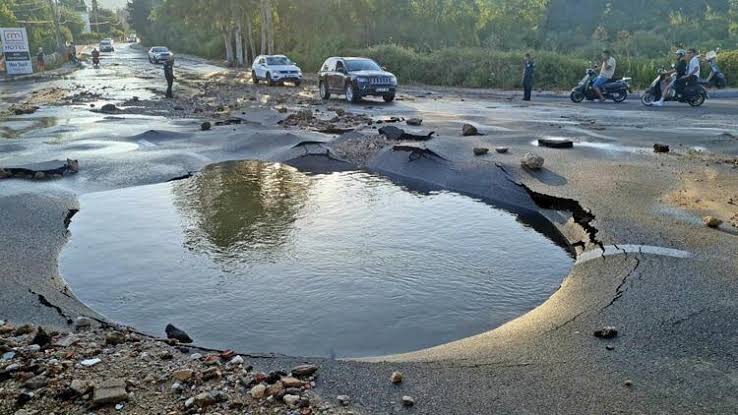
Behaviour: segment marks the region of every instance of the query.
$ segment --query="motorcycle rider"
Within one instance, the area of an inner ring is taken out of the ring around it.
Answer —
[[[606,84],[610,82],[614,76],[616,67],[616,60],[612,56],[609,50],[603,50],[601,57],[602,61],[600,73],[593,82],[593,89],[599,98],[601,102],[605,102],[606,100],[602,93],[601,88]]]
[[[676,90],[677,94],[681,93],[681,86],[679,83],[679,79],[685,75],[687,71],[687,64],[685,60],[687,52],[682,49],[678,49],[675,53],[676,62],[674,70],[664,73],[664,80],[662,81],[661,90],[662,91],[660,99],[652,103],[653,106],[664,106],[664,101],[672,87]],[[676,81],[672,81],[671,75],[676,73]]]
[[[98,50],[95,47],[91,53],[93,64],[94,65],[98,65],[99,63],[99,58],[100,54]]]

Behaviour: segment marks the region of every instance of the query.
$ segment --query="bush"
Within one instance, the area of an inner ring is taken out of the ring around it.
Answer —
[[[725,75],[727,79],[730,86],[738,86],[738,50],[734,51],[724,51],[719,53],[717,60],[719,66],[721,70]]]

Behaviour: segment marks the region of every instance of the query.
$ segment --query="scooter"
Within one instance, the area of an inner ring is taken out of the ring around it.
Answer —
[[[661,88],[662,81],[669,75],[671,79],[670,81],[672,86],[667,94],[664,98],[664,101],[686,102],[693,107],[698,107],[702,105],[708,97],[708,93],[704,86],[700,84],[692,86],[685,87],[682,94],[678,94],[673,86],[677,76],[661,69],[658,75],[646,91],[643,92],[641,100],[644,106],[652,106],[655,101],[658,100],[662,93]]]
[[[707,79],[700,79],[700,84],[708,88],[713,88],[722,89],[727,87],[727,80],[724,74],[720,70],[717,64],[717,55],[720,50],[719,48],[714,51],[711,51],[706,54],[705,60],[709,63],[710,67],[710,73]]]
[[[592,101],[599,98],[593,87],[594,82],[597,77],[597,73],[594,69],[588,68],[585,75],[576,87],[573,88],[570,95],[570,99],[576,103],[580,103],[585,99]],[[625,77],[620,80],[611,81],[604,85],[601,89],[602,94],[605,99],[611,99],[615,102],[620,103],[627,99],[632,78]]]

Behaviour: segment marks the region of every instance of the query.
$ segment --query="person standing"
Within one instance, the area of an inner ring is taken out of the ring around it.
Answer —
[[[39,47],[37,55],[37,66],[39,71],[41,72],[45,71],[45,59],[44,52],[42,47]]]
[[[616,60],[612,56],[609,50],[604,50],[601,55],[602,63],[600,73],[593,83],[593,88],[602,103],[606,101],[601,91],[601,88],[612,80],[614,76],[616,68]]]
[[[173,73],[174,61],[174,56],[170,55],[168,59],[164,64],[164,74],[168,85],[166,95],[167,98],[173,98],[173,91],[172,93],[173,82],[175,78]]]
[[[531,101],[531,94],[533,86],[533,78],[535,66],[535,63],[530,54],[526,52],[525,57],[523,64],[523,80],[524,96],[523,101]]]

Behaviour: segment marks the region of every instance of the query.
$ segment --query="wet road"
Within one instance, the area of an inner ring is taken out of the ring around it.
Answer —
[[[644,108],[637,102],[575,105],[563,99],[541,98],[526,106],[518,101],[430,88],[408,88],[401,100],[391,106],[371,100],[349,108],[373,115],[421,116],[424,128],[437,131],[438,137],[425,144],[447,161],[410,161],[382,151],[373,164],[464,192],[469,188],[493,198],[497,183],[482,181],[500,174],[541,194],[576,203],[593,215],[597,241],[614,254],[578,263],[561,288],[543,306],[495,331],[416,354],[383,358],[391,363],[321,361],[320,392],[328,397],[345,393],[370,413],[396,413],[399,391],[385,380],[392,370],[401,369],[407,376],[400,393],[416,397],[415,412],[424,414],[527,413],[737,413],[735,335],[738,330],[737,242],[728,224],[718,231],[701,225],[701,218],[713,205],[696,208],[669,205],[667,195],[687,189],[706,189],[707,194],[689,198],[723,203],[738,196],[738,175],[731,161],[738,153],[738,106],[732,100],[710,100],[699,110],[674,103],[665,108]],[[329,143],[335,137],[274,128],[274,120],[249,107],[246,115],[265,122],[199,131],[199,120],[173,120],[161,115],[111,117],[91,112],[83,105],[64,108],[45,107],[30,116],[17,117],[1,126],[16,132],[13,139],[0,139],[0,164],[49,160],[70,155],[81,160],[82,171],[76,176],[53,182],[3,181],[0,186],[0,223],[6,245],[0,269],[7,273],[0,301],[8,318],[64,326],[64,317],[38,303],[37,292],[71,316],[89,312],[58,291],[57,256],[66,242],[63,220],[79,194],[167,181],[216,161],[247,158],[287,161],[306,152],[292,147],[307,139]],[[131,65],[112,66],[97,73],[87,68],[69,78],[92,83],[112,101],[163,94],[160,67],[147,66],[144,55],[130,51]],[[519,168],[520,156],[532,149],[546,158],[545,169],[536,173]],[[548,136],[573,138],[574,150],[536,148],[534,139]],[[606,325],[617,325],[621,335],[607,343],[593,337],[592,331]],[[472,156],[474,146],[510,146],[509,155]],[[460,137],[461,123],[477,124],[485,136]],[[566,233],[571,219],[556,212],[543,212]],[[690,257],[672,257],[641,246],[673,249],[689,253]],[[672,145],[673,154],[655,155],[650,148],[655,142]],[[192,63],[194,74],[207,73],[206,63]],[[38,127],[21,126],[35,116],[57,121],[36,120]],[[317,107],[348,106],[338,99]],[[104,89],[112,81],[121,87]],[[290,365],[277,359],[275,367]],[[570,240],[583,237],[571,231]],[[627,378],[635,387],[623,387]],[[17,97],[17,90],[3,92]]]

